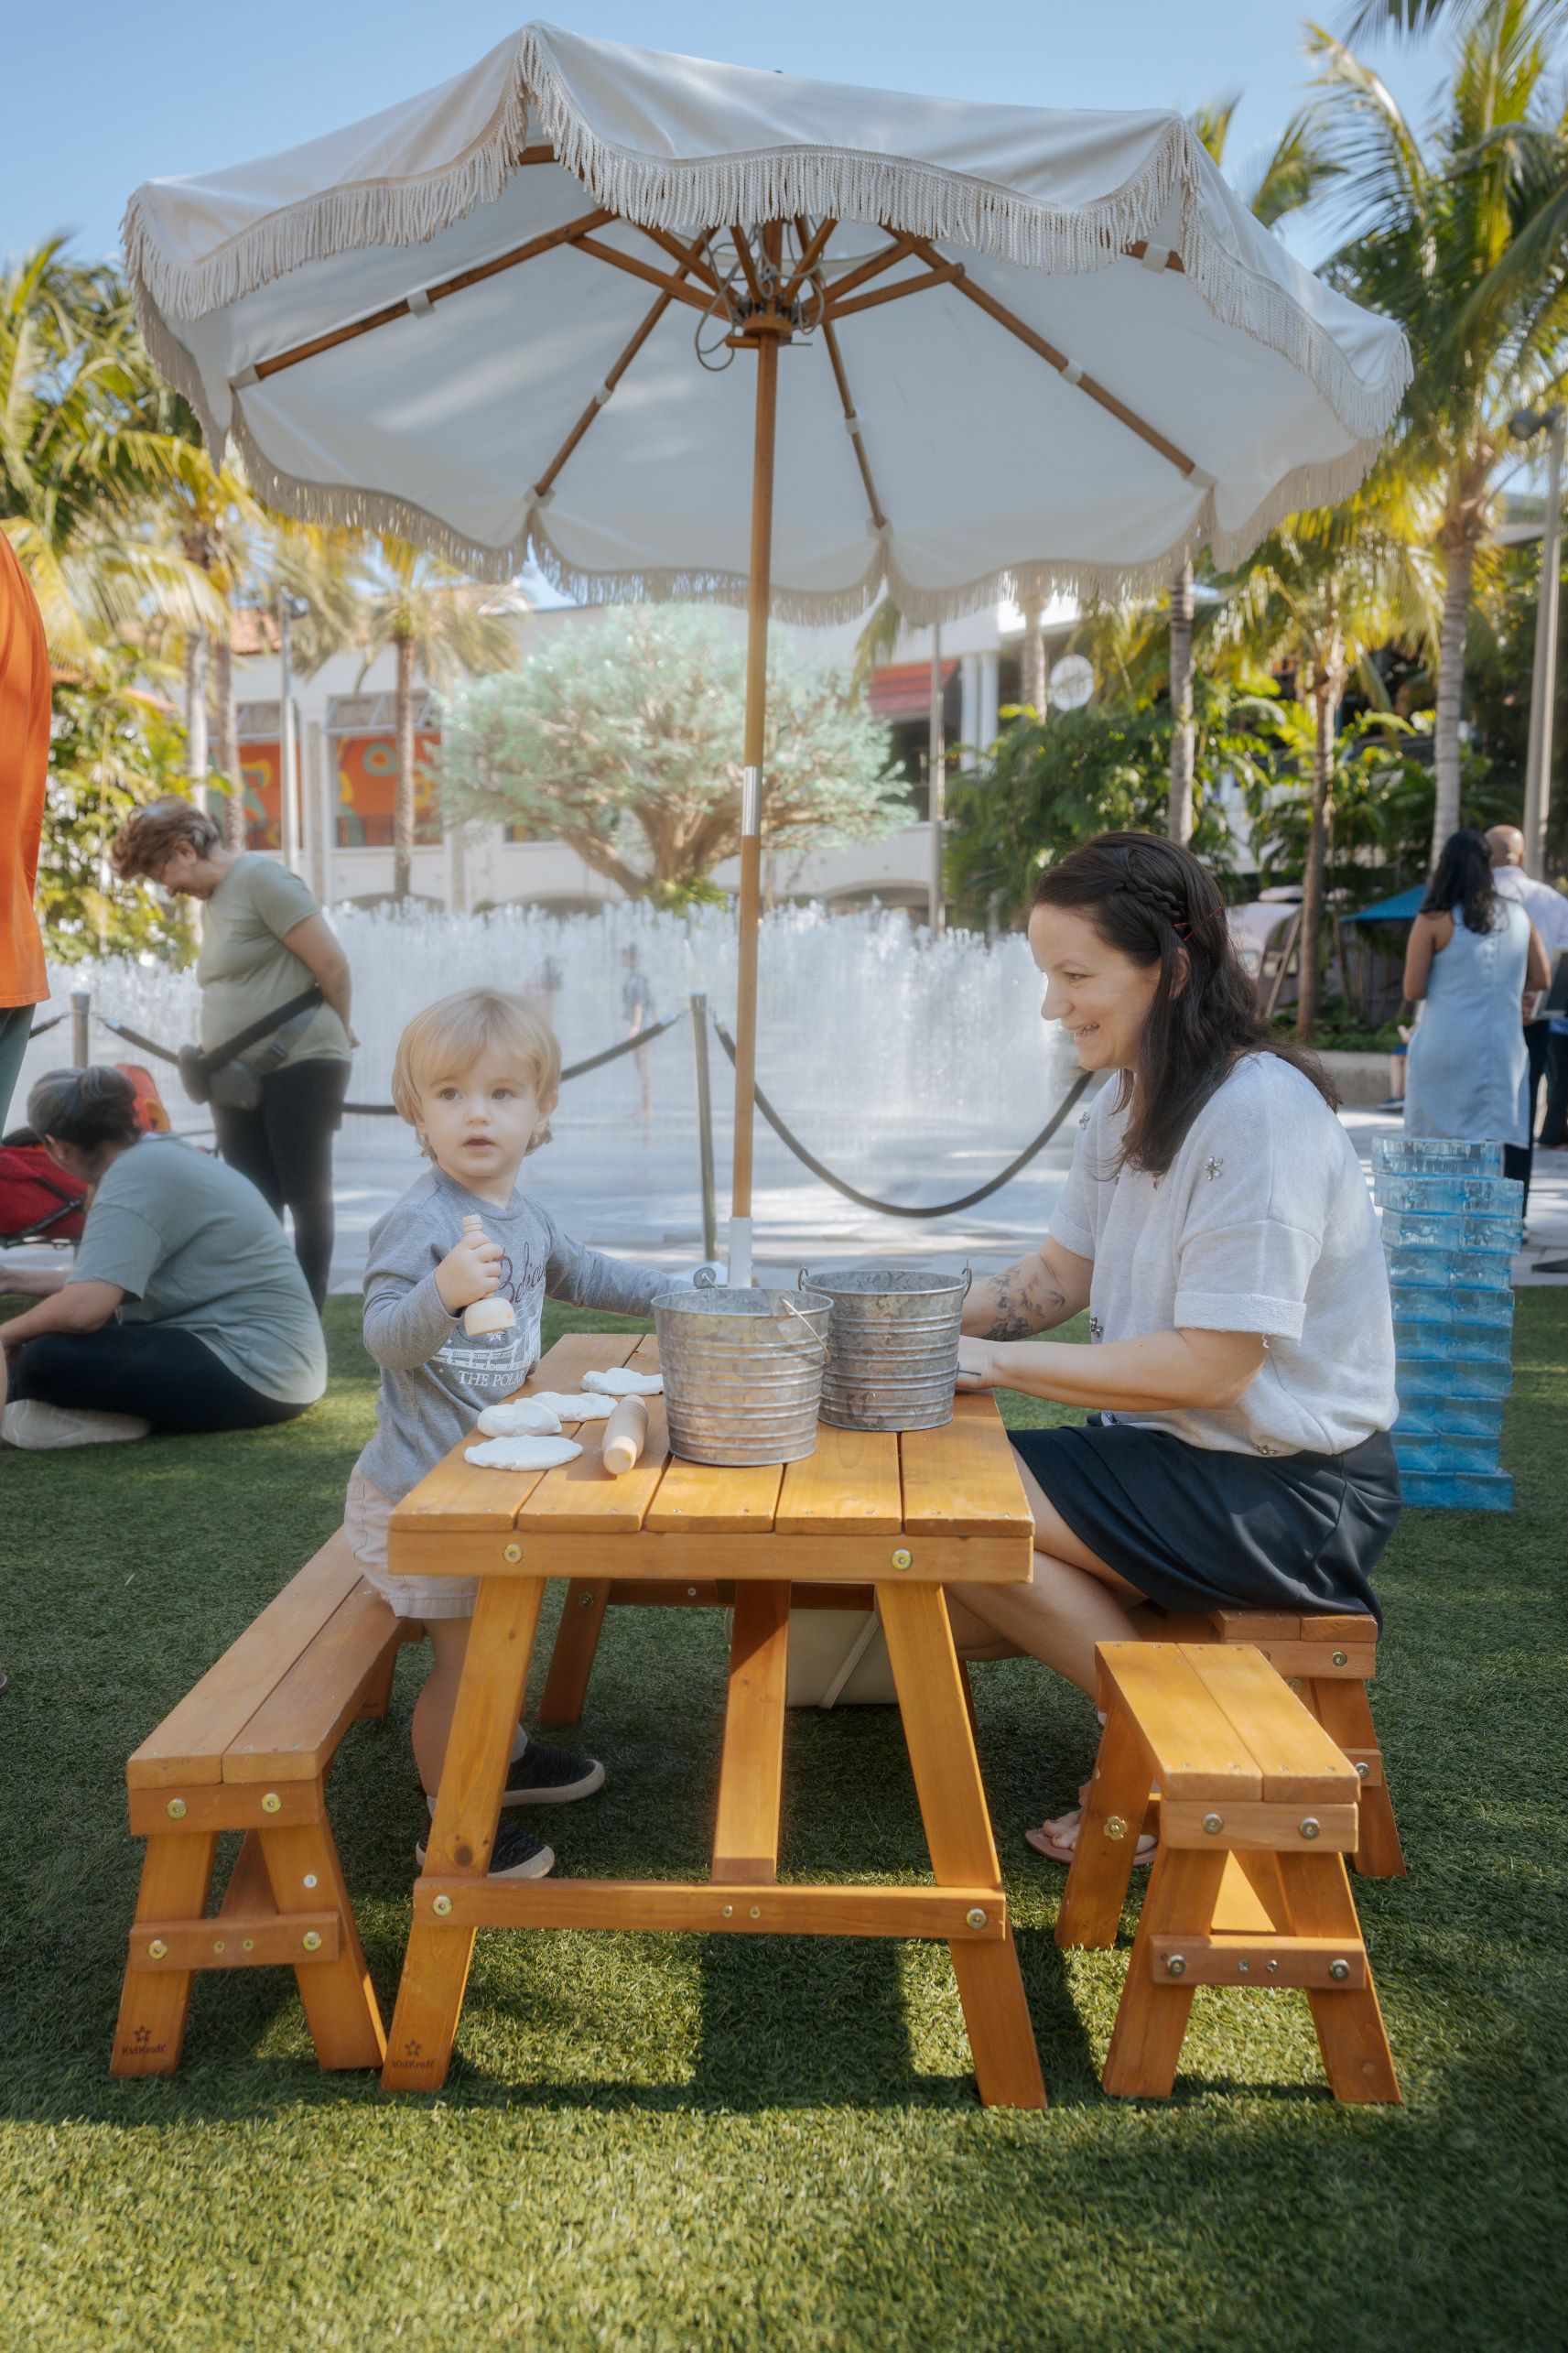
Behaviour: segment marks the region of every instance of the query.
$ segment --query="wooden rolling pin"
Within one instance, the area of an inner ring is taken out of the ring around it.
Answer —
[[[624,1474],[638,1462],[646,1444],[650,1420],[645,1402],[638,1396],[629,1395],[621,1400],[605,1421],[601,1449],[604,1469],[612,1478]]]
[[[514,1310],[509,1301],[497,1296],[492,1296],[470,1304],[464,1312],[463,1321],[465,1333],[471,1337],[484,1336],[513,1328],[515,1323]],[[482,1220],[477,1214],[469,1214],[462,1219],[462,1230],[465,1235],[483,1235]]]

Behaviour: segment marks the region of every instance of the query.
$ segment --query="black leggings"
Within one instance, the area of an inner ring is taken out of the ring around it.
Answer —
[[[308,1407],[266,1396],[242,1380],[197,1335],[177,1327],[112,1325],[88,1334],[47,1333],[23,1344],[15,1360],[11,1395],[59,1406],[136,1415],[173,1433],[201,1433],[261,1426],[291,1419]]]
[[[340,1125],[350,1066],[340,1059],[314,1058],[286,1066],[262,1078],[262,1102],[254,1111],[211,1104],[218,1148],[223,1159],[255,1185],[281,1221],[286,1208],[292,1213],[295,1251],[318,1309],[328,1291],[334,1234],[331,1159],[333,1133]]]

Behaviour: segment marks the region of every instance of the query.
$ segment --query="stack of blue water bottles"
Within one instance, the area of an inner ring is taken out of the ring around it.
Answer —
[[[1400,1411],[1393,1436],[1405,1502],[1425,1507],[1506,1511],[1512,1507],[1512,1479],[1498,1468],[1503,1400],[1511,1389],[1512,1255],[1521,1244],[1523,1187],[1503,1177],[1501,1144],[1379,1137],[1375,1143],[1374,1200],[1383,1212],[1382,1233],[1392,1296]]]

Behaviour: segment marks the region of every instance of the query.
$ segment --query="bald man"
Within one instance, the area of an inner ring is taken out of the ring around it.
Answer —
[[[1501,825],[1489,829],[1486,836],[1497,892],[1522,905],[1538,930],[1554,970],[1559,953],[1568,949],[1568,895],[1524,873],[1525,840],[1516,827]],[[1568,1025],[1544,1018],[1523,1025],[1529,1059],[1528,1091],[1529,1113],[1524,1176],[1528,1199],[1529,1168],[1540,1083],[1543,1073],[1549,1078],[1546,1120],[1541,1137],[1543,1146],[1561,1146],[1564,1142],[1564,1113],[1568,1104]]]

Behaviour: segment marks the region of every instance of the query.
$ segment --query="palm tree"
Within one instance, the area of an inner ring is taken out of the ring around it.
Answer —
[[[160,526],[158,505],[192,469],[196,454],[160,411],[160,393],[137,335],[124,287],[113,270],[69,263],[53,239],[0,276],[0,520],[35,588],[56,670],[90,676],[103,649],[164,625],[185,630],[214,625],[219,611],[208,585]]]
[[[1217,643],[1236,648],[1263,670],[1292,669],[1297,703],[1310,718],[1310,747],[1303,728],[1288,725],[1278,731],[1309,767],[1311,819],[1303,871],[1297,1036],[1309,1037],[1319,1015],[1325,862],[1336,762],[1336,719],[1351,678],[1357,674],[1381,700],[1370,657],[1379,647],[1396,641],[1414,648],[1431,643],[1439,622],[1435,564],[1431,556],[1382,530],[1365,499],[1335,509],[1303,515],[1272,534],[1232,585],[1216,626]]]
[[[394,895],[400,900],[409,895],[416,829],[414,692],[416,670],[438,687],[460,672],[481,675],[515,665],[518,645],[506,616],[524,608],[517,591],[484,588],[466,580],[437,558],[394,537],[380,541],[380,561],[368,581],[362,615],[362,675],[389,645],[395,656],[395,721],[397,772],[394,835]]]
[[[1568,371],[1568,127],[1556,75],[1560,0],[1461,0],[1450,80],[1438,123],[1424,139],[1411,126],[1383,81],[1343,43],[1320,31],[1310,37],[1320,65],[1324,136],[1343,174],[1344,199],[1357,226],[1330,266],[1330,274],[1366,304],[1397,317],[1411,340],[1415,378],[1379,479],[1389,504],[1439,553],[1444,604],[1437,652],[1433,855],[1458,821],[1465,642],[1473,595],[1491,583],[1498,477],[1510,458],[1508,420],[1519,407],[1549,405]],[[1362,19],[1415,25],[1434,11],[1412,6],[1362,12]]]
[[[1173,577],[1169,599],[1169,692],[1173,715],[1167,830],[1170,839],[1184,845],[1191,840],[1194,823],[1194,776],[1195,744],[1192,657],[1195,604],[1194,569],[1190,561],[1184,561]],[[1323,150],[1311,110],[1303,110],[1290,120],[1244,199],[1264,226],[1272,229],[1289,213],[1313,201],[1339,168]],[[1221,168],[1240,94],[1238,91],[1194,110],[1188,118],[1191,128],[1216,164]]]

